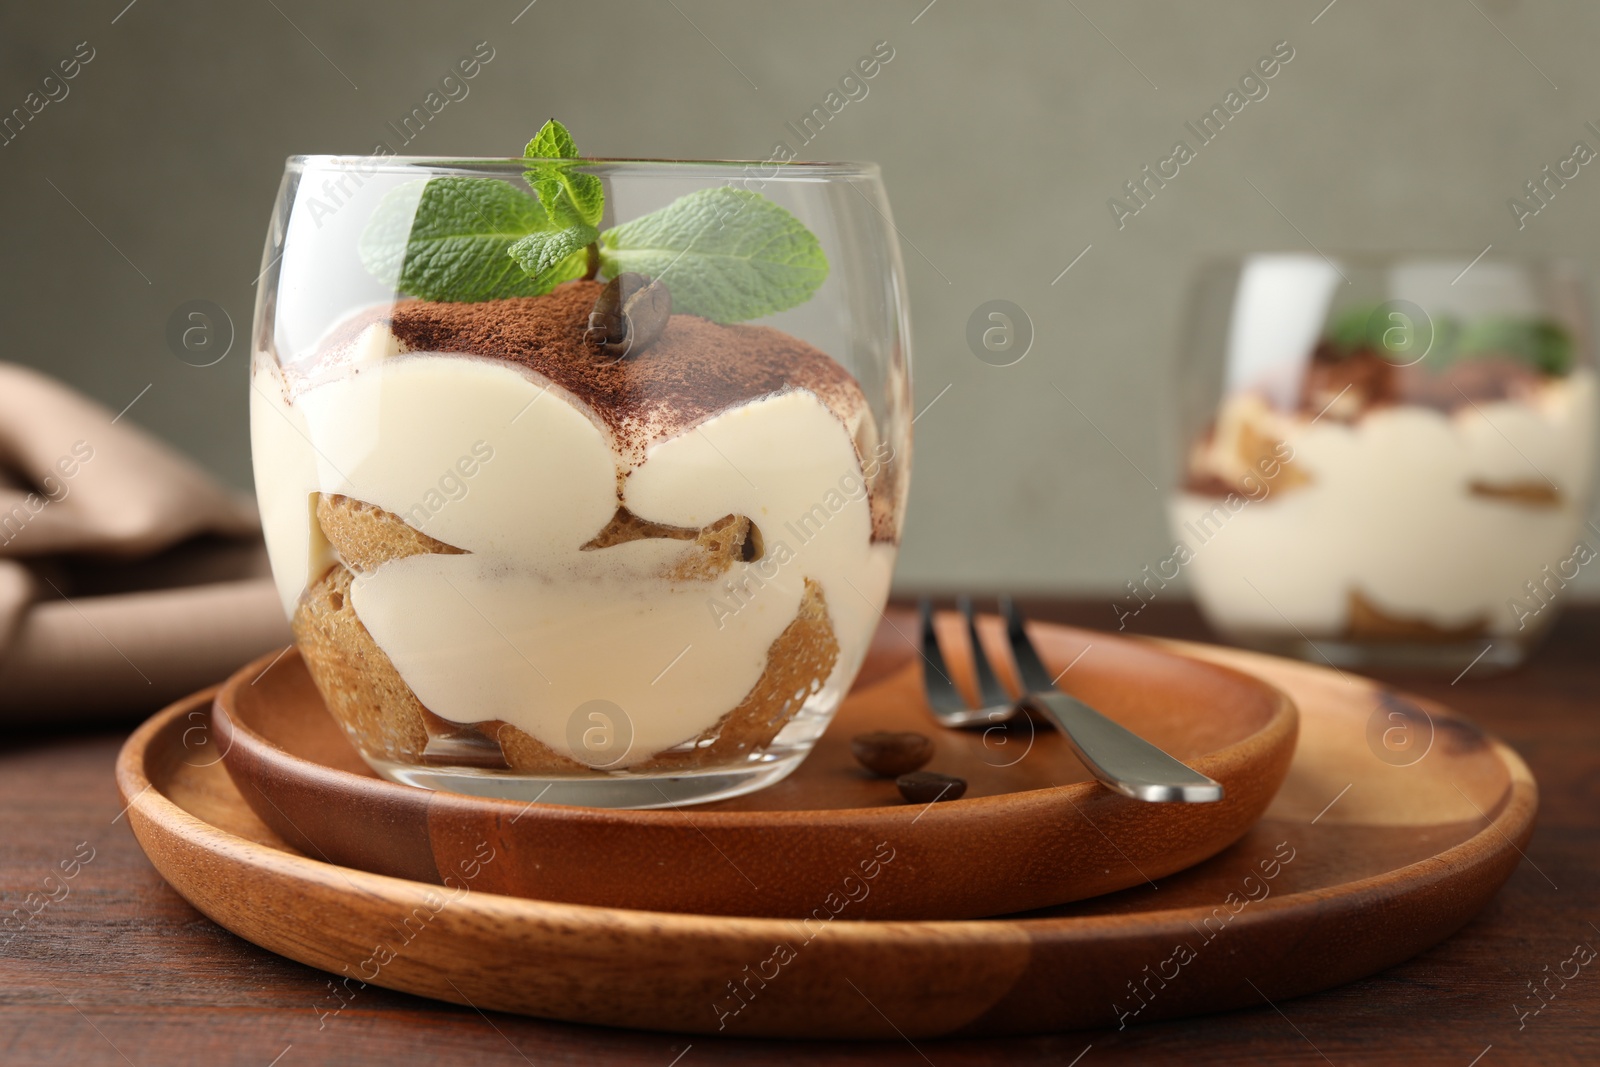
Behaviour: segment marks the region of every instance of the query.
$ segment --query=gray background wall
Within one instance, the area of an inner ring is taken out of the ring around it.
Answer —
[[[1207,255],[1257,249],[1434,249],[1595,257],[1600,175],[1589,167],[1520,233],[1505,202],[1545,165],[1562,160],[1600,112],[1600,7],[1510,0],[1178,2],[972,3],[963,0],[757,4],[718,0],[387,2],[97,0],[8,6],[0,19],[0,112],[8,112],[83,40],[96,57],[0,156],[0,356],[57,373],[116,410],[151,385],[126,416],[188,451],[233,484],[249,485],[244,352],[265,225],[286,154],[369,151],[479,41],[496,50],[465,99],[448,105],[405,150],[419,154],[512,155],[547,115],[561,116],[590,155],[758,158],[879,39],[894,46],[895,59],[807,148],[804,157],[881,161],[900,229],[911,289],[919,406],[950,387],[917,424],[916,464],[900,588],[975,586],[1108,592],[1168,550],[1157,483],[1172,472],[1167,419],[1185,280]],[[1263,99],[1252,104],[1121,231],[1105,203],[1281,40],[1296,52]],[[163,338],[169,313],[191,298],[223,305],[242,333],[232,356],[204,370],[175,359]],[[969,313],[993,297],[1023,306],[1037,331],[1029,356],[1001,369],[976,360],[963,339]]]

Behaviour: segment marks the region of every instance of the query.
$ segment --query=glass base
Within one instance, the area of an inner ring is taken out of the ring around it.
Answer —
[[[730,798],[765,788],[790,775],[807,754],[801,751],[740,765],[692,771],[672,775],[652,774],[632,775],[624,773],[586,777],[529,776],[515,772],[461,767],[434,767],[363,757],[381,777],[396,783],[481,797],[554,805],[628,809],[666,808]]]
[[[1360,670],[1417,670],[1456,676],[1470,669],[1473,676],[1488,676],[1512,670],[1524,663],[1532,649],[1530,643],[1506,637],[1492,638],[1484,637],[1462,642],[1391,642],[1357,641],[1341,638],[1307,638],[1300,635],[1224,632],[1230,641],[1255,650],[1299,659],[1315,664]]]

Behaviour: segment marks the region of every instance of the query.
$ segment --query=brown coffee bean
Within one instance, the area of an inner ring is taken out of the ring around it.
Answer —
[[[671,296],[665,285],[642,274],[625,272],[607,282],[591,312],[584,339],[588,345],[619,360],[636,356],[659,338],[667,326],[671,313]]]
[[[926,764],[934,754],[934,745],[926,735],[908,731],[900,732],[876,731],[855,736],[851,742],[852,753],[861,764],[876,775],[883,777],[897,777],[915,771]]]
[[[963,795],[967,786],[966,780],[959,777],[928,771],[919,771],[898,777],[896,783],[902,796],[911,803],[929,804],[935,801],[948,801],[957,799]]]

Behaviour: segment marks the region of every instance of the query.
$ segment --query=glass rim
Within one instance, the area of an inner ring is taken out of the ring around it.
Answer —
[[[286,158],[285,169],[291,171],[319,168],[359,170],[364,173],[383,171],[402,172],[424,169],[440,170],[522,171],[534,163],[558,163],[610,171],[670,171],[699,169],[746,172],[758,168],[764,180],[830,178],[879,178],[882,172],[878,163],[866,161],[765,160],[610,158],[588,157],[557,159],[516,157],[426,156],[339,154],[296,154]]]

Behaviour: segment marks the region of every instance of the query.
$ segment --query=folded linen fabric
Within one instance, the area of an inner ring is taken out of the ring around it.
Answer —
[[[0,362],[0,721],[45,723],[155,710],[162,704],[222,678],[250,658],[290,642],[289,633],[267,569],[255,508],[247,496],[224,488],[192,462],[131,423],[36,371]]]

